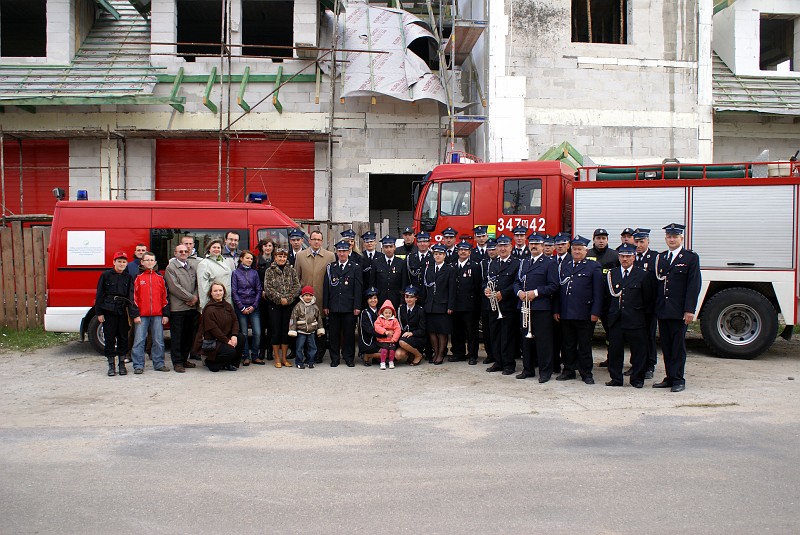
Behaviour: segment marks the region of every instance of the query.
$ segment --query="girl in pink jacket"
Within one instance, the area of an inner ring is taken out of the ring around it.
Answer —
[[[387,299],[379,310],[379,314],[374,323],[374,328],[377,342],[380,348],[380,369],[386,369],[386,361],[388,356],[390,370],[394,368],[395,351],[401,332],[401,327],[399,322],[395,316],[395,310],[391,301]]]

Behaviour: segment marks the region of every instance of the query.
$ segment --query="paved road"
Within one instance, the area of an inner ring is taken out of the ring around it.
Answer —
[[[147,371],[144,375],[106,378],[102,360],[79,343],[26,355],[0,354],[0,493],[2,533],[535,533],[672,533],[690,530],[697,533],[797,533],[800,528],[800,439],[800,343],[778,340],[771,351],[753,362],[713,359],[695,342],[687,368],[687,391],[675,394],[661,390],[605,387],[606,372],[596,371],[597,384],[520,381],[459,363],[382,371],[365,367],[305,370],[256,367],[214,374],[200,368],[182,374]]]

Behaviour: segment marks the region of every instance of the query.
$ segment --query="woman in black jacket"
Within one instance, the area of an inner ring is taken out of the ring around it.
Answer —
[[[425,295],[424,306],[428,333],[434,357],[433,364],[439,365],[443,363],[447,345],[448,337],[452,330],[452,313],[455,306],[456,269],[451,265],[445,263],[446,247],[441,244],[437,244],[432,247],[434,262],[429,263],[425,269],[423,277],[425,288]]]
[[[407,359],[410,365],[415,366],[419,365],[422,359],[426,341],[426,316],[422,307],[417,304],[418,291],[413,285],[404,289],[404,302],[398,309],[398,318],[403,332],[398,342],[398,348],[396,352],[396,360]]]
[[[259,302],[259,311],[261,322],[261,331],[260,346],[258,352],[258,359],[263,360],[266,355],[266,360],[273,360],[273,352],[271,340],[271,334],[269,312],[270,305],[268,300],[262,298]],[[254,265],[258,272],[260,279],[263,283],[265,276],[265,272],[274,260],[274,241],[270,238],[266,238],[259,241],[254,251],[256,258]]]
[[[374,358],[380,358],[380,348],[375,338],[374,323],[378,315],[378,289],[374,287],[370,287],[365,292],[365,296],[367,305],[362,309],[359,319],[359,349],[363,362],[365,366],[371,366],[371,360]]]

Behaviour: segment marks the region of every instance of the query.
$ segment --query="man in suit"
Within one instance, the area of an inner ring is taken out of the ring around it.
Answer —
[[[321,231],[315,230],[310,233],[310,247],[297,253],[294,266],[300,282],[300,286],[311,286],[314,290],[316,302],[321,303],[323,299],[324,284],[327,266],[335,260],[335,255],[322,247],[323,243],[323,237]],[[327,347],[327,334],[316,338],[317,352],[314,362],[321,363]],[[327,332],[327,324],[325,327]]]
[[[497,239],[497,246],[498,256],[490,261],[482,285],[486,298],[484,302],[484,308],[489,319],[489,334],[495,361],[493,365],[485,370],[489,372],[496,372],[501,371],[505,375],[513,374],[516,366],[514,358],[519,344],[518,315],[516,304],[514,285],[519,267],[519,260],[511,256],[511,239],[505,235],[500,235]],[[497,310],[491,310],[492,299],[496,302]],[[494,288],[494,294],[490,286],[490,282]]]
[[[563,367],[563,372],[555,378],[559,381],[575,379],[578,371],[586,384],[593,384],[592,335],[604,305],[603,280],[601,266],[596,262],[586,258],[589,240],[578,235],[571,241],[572,249],[571,258],[562,262],[559,273],[560,289],[554,312],[554,317],[558,323],[561,331]]]
[[[362,274],[359,265],[349,261],[350,245],[347,240],[341,240],[336,245],[336,252],[337,260],[327,265],[324,283],[323,304],[325,313],[328,318],[331,361],[330,366],[335,368],[340,362],[340,357],[344,359],[348,367],[353,367],[355,358],[355,330],[356,320],[359,316],[362,298]]]
[[[458,233],[453,227],[448,227],[442,231],[442,244],[446,247],[445,262],[450,264],[455,263],[457,259],[456,240]]]
[[[406,256],[407,285],[412,285],[419,289],[422,288],[422,277],[428,263],[432,261],[431,254],[429,250],[430,244],[430,234],[426,232],[421,232],[416,235],[416,251]]]
[[[379,303],[383,303],[388,298],[396,309],[402,303],[402,291],[407,280],[406,265],[405,261],[395,256],[395,238],[388,235],[381,240],[383,251],[383,255],[375,260],[373,266],[373,277],[371,286],[377,287],[379,291]]]
[[[521,260],[530,256],[530,252],[526,243],[526,239],[529,228],[518,224],[512,231],[514,238],[514,246],[511,255],[521,261]]]
[[[455,302],[452,315],[453,323],[453,329],[451,338],[452,356],[447,360],[451,362],[469,360],[469,365],[476,365],[478,356],[478,330],[481,282],[481,270],[479,264],[471,258],[472,246],[466,241],[462,241],[457,245],[459,259],[453,266],[456,272],[455,291]]]
[[[649,237],[650,233],[650,229],[642,228],[637,228],[634,232],[634,240],[636,248],[636,258],[634,262],[635,266],[641,268],[651,276],[654,287],[656,282],[655,275],[655,262],[656,256],[660,253],[649,248],[650,242]],[[657,349],[656,342],[657,320],[653,307],[646,314],[647,327],[646,328],[646,337],[647,355],[645,371],[645,379],[652,379],[654,375],[654,371],[657,364]],[[624,372],[628,375],[629,371]]]
[[[476,241],[476,246],[472,251],[470,258],[476,263],[479,263],[488,257],[488,253],[486,247],[488,240],[488,226],[475,226],[473,229],[473,234]]]
[[[653,388],[671,388],[672,393],[685,390],[684,372],[686,357],[685,338],[688,326],[694,319],[701,286],[701,277],[699,257],[696,253],[683,247],[683,239],[684,225],[673,223],[664,227],[666,235],[665,239],[668,250],[658,255],[655,275],[658,280],[658,287],[655,310],[657,318],[666,373],[666,377],[661,382],[653,384]]]
[[[517,308],[521,311],[523,306],[530,309],[530,322],[533,339],[523,337],[523,372],[517,375],[518,380],[534,376],[537,363],[540,371],[539,382],[544,383],[551,379],[553,367],[552,355],[553,347],[553,319],[552,314],[553,304],[552,300],[559,288],[556,264],[543,254],[543,237],[534,231],[528,238],[530,255],[522,260],[515,282],[514,289],[517,298]],[[525,337],[529,330],[527,326],[520,331]]]
[[[607,297],[609,301],[608,313],[609,331],[609,364],[608,368],[610,379],[606,386],[623,386],[623,378],[624,346],[627,341],[631,352],[631,362],[630,385],[642,389],[645,378],[647,354],[646,340],[647,312],[652,311],[655,294],[655,280],[649,273],[634,265],[635,259],[636,247],[628,243],[623,243],[618,249],[621,267],[611,269],[607,275]]]

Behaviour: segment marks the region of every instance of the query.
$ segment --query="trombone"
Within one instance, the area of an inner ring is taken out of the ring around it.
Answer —
[[[531,319],[532,311],[532,301],[528,300],[527,295],[526,287],[526,283],[527,275],[523,276],[523,291],[526,295],[522,305],[521,314],[522,325],[523,329],[527,328],[527,333],[525,338],[531,339],[535,337],[532,331],[532,323]]]

